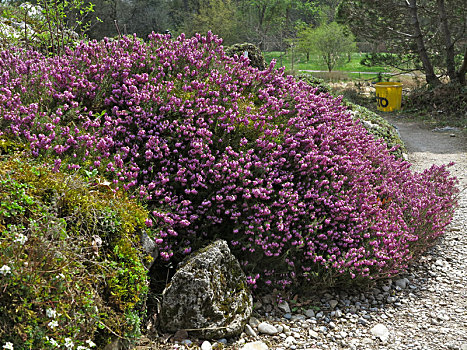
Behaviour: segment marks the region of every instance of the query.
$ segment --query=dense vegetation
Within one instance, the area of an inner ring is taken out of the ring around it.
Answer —
[[[0,118],[3,152],[0,176],[1,183],[0,290],[0,339],[29,348],[52,348],[54,341],[88,347],[87,339],[104,345],[113,334],[130,339],[137,335],[138,321],[144,309],[147,279],[140,236],[152,236],[160,252],[152,269],[174,262],[216,238],[226,239],[246,272],[251,286],[293,286],[326,278],[328,284],[343,284],[392,276],[404,270],[410,262],[435,242],[451,219],[456,194],[455,181],[444,167],[434,167],[422,173],[413,173],[408,163],[395,156],[383,141],[369,134],[338,99],[271,66],[262,71],[249,66],[247,58],[226,56],[218,38],[210,33],[205,37],[177,38],[152,34],[147,43],[135,37],[81,43],[74,49],[65,49],[62,55],[52,57],[18,48],[0,52]]]

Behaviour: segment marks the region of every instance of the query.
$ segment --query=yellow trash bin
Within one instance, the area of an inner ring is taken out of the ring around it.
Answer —
[[[402,83],[386,82],[382,82],[375,84],[376,92],[377,109],[380,111],[390,112],[401,108],[402,92]]]

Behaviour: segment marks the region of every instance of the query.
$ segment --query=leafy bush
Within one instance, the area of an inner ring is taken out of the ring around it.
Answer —
[[[115,43],[110,41],[83,43],[59,58],[45,58],[35,53],[11,50],[1,54],[2,84],[0,91],[1,131],[28,141],[33,156],[55,157],[55,172],[82,168],[104,175],[116,187],[131,191],[151,208],[153,225],[161,261],[178,260],[217,236],[228,240],[233,251],[242,262],[252,285],[261,275],[263,283],[283,286],[327,275],[330,281],[344,281],[391,276],[402,271],[414,257],[435,241],[450,221],[455,201],[455,182],[444,167],[434,167],[420,174],[410,172],[410,164],[391,155],[383,141],[374,139],[351,115],[339,98],[317,92],[316,88],[274,69],[273,65],[262,71],[249,67],[246,59],[235,60],[225,56],[218,38],[210,34],[206,37],[168,39],[161,35],[151,35],[147,44],[136,38],[125,37]]]
[[[131,339],[139,335],[139,318],[143,315],[148,284],[143,255],[138,248],[141,233],[145,230],[146,211],[120,193],[114,193],[98,184],[96,177],[87,179],[75,174],[52,173],[49,168],[31,163],[25,158],[16,156],[1,163],[0,174],[0,275],[0,341],[15,344],[15,349],[51,349],[72,344],[84,350],[93,344],[104,345],[115,335]]]

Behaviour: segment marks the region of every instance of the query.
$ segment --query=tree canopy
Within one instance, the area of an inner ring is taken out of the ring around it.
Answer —
[[[435,86],[441,84],[443,76],[448,76],[450,81],[465,84],[465,76],[467,69],[467,10],[464,0],[408,0],[404,1],[392,0],[344,0],[339,10],[339,20],[349,25],[357,37],[380,46],[384,51],[397,54],[396,58],[385,55],[375,55],[376,58],[385,59],[385,63],[395,64],[398,68],[419,70],[424,73],[429,84]]]
[[[299,50],[308,53],[310,52],[318,55],[323,63],[325,64],[329,72],[334,68],[345,62],[346,59],[350,53],[356,50],[355,42],[352,33],[346,33],[344,27],[335,22],[330,22],[332,23],[322,25],[316,28],[308,27],[304,27],[298,34],[299,42],[298,40]]]

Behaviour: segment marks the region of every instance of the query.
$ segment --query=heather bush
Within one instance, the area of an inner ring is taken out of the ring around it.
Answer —
[[[250,67],[244,57],[234,59],[226,56],[216,36],[170,39],[166,36],[152,34],[147,44],[134,37],[124,37],[120,40],[83,43],[59,57],[46,58],[37,53],[11,50],[1,53],[1,79],[0,98],[1,128],[7,136],[26,140],[34,157],[55,158],[54,171],[61,172],[79,169],[95,172],[107,179],[115,190],[125,189],[144,202],[153,214],[146,224],[154,229],[161,261],[178,261],[195,249],[218,237],[226,239],[249,275],[249,282],[285,286],[325,277],[330,281],[343,282],[387,277],[401,272],[413,258],[434,242],[450,221],[455,201],[455,181],[444,167],[434,167],[421,174],[412,172],[408,163],[392,155],[382,140],[373,138],[351,115],[341,101],[270,66],[263,71]]]
[[[148,283],[147,270],[143,264],[146,258],[139,248],[141,234],[148,231],[145,227],[147,212],[140,206],[120,192],[115,193],[98,182],[98,178],[81,176],[77,174],[52,173],[49,167],[33,163],[25,157],[13,156],[0,163],[0,343],[11,342],[15,349],[51,349],[58,348],[89,349],[93,346],[104,347],[114,335],[130,340],[140,336],[140,319],[144,314]]]

